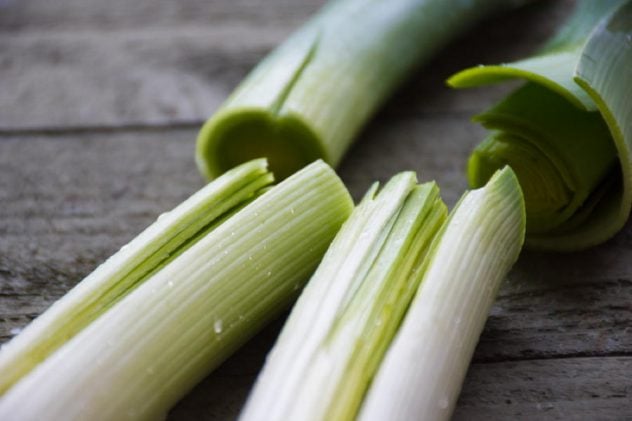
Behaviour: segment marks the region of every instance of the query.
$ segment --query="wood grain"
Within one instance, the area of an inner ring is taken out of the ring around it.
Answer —
[[[197,128],[256,62],[323,3],[319,0],[229,0],[169,2],[165,1],[33,0],[0,2],[0,258],[0,343],[4,342],[158,216],[204,185],[192,160]],[[477,348],[454,419],[462,420],[529,419],[576,419],[625,420],[632,411],[632,224],[628,224],[615,238],[603,245],[581,253],[558,255],[525,252],[503,286]],[[467,121],[469,116],[501,96],[509,87],[453,92],[442,85],[449,73],[473,63],[508,60],[534,50],[567,14],[570,1],[547,2],[510,14],[505,20],[493,20],[462,37],[402,87],[360,137],[339,170],[356,199],[375,180],[384,180],[404,168],[418,171],[422,180],[437,179],[447,202],[453,205],[466,187],[464,169],[467,156],[484,132]],[[170,420],[222,420],[235,418],[282,323],[281,319],[260,334],[193,391],[171,413]]]
[[[113,4],[96,1],[65,0],[60,4],[41,1],[12,3],[0,17],[0,79],[3,85],[0,97],[0,130],[57,129],[72,127],[96,127],[198,125],[210,115],[250,69],[269,51],[315,10],[318,2],[294,2],[277,0],[264,7],[258,2],[240,0],[234,7],[227,1],[200,2],[190,1],[176,9],[152,0],[129,4],[120,0]],[[464,35],[407,85],[402,88],[401,99],[386,112],[410,114],[422,112],[472,114],[487,105],[494,92],[497,98],[506,88],[491,88],[484,96],[477,90],[468,90],[449,96],[443,82],[446,77],[464,66],[485,62],[497,62],[520,56],[536,49],[564,16],[566,2],[544,2],[536,7],[515,12],[502,20],[496,19]],[[522,31],[525,26],[537,30]],[[283,18],[288,13],[292,18]]]
[[[168,0],[139,0],[132,2],[125,0],[110,0],[106,2],[95,0],[59,0],[52,2],[44,0],[16,1],[6,0],[0,4],[3,9],[0,19],[0,27],[15,32],[67,29],[87,29],[91,30],[154,27],[173,28],[189,22],[207,26],[226,23],[244,22],[249,24],[274,23],[287,28],[305,19],[325,3],[325,0],[216,0],[212,1],[200,0],[180,0],[176,3]]]
[[[481,421],[493,419],[510,420],[626,420],[632,412],[632,402],[629,398],[632,391],[629,374],[632,370],[632,357],[610,357],[608,358],[585,358],[534,360],[488,364],[472,364],[454,416],[455,420]]]
[[[173,207],[202,186],[191,157],[192,133],[175,131],[168,135],[151,132],[118,134],[83,134],[72,137],[58,136],[21,136],[0,138],[0,287],[0,339],[6,340],[12,330],[20,327],[44,309],[112,253],[131,239],[162,212]]]
[[[604,358],[585,358],[530,360],[486,364],[474,363],[470,368],[453,419],[457,421],[519,420],[625,420],[632,411],[632,401],[628,398],[632,392],[629,373],[632,369],[632,357],[608,357]],[[251,361],[248,356],[239,353],[197,387],[171,412],[170,420],[207,419],[233,419],[238,415],[241,402],[246,398],[254,376],[235,369],[240,361]],[[226,389],[231,391],[230,396],[221,392]]]

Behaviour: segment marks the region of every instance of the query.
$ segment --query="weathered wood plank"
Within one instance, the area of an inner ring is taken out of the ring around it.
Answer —
[[[601,420],[620,421],[627,420],[632,412],[632,381],[629,375],[632,370],[632,357],[610,357],[606,358],[584,358],[533,360],[487,364],[475,363],[470,367],[453,419],[457,421],[520,420]],[[235,419],[255,378],[254,374],[236,370],[241,359],[252,361],[239,353],[198,386],[174,408],[168,419],[175,421],[194,419],[220,420]],[[258,359],[258,363],[248,368],[255,371],[263,361]],[[224,391],[231,390],[230,396]]]
[[[194,23],[211,26],[219,22],[245,22],[251,24],[275,22],[287,26],[294,22],[304,19],[324,4],[325,0],[211,0],[181,0],[175,3],[168,0],[139,0],[132,2],[124,0],[109,0],[105,2],[97,0],[60,0],[53,2],[41,0],[17,1],[5,0],[0,5],[0,28],[13,31],[19,31],[69,29],[107,29],[154,26],[171,27],[187,23]]]
[[[3,205],[0,211],[0,277],[2,281],[0,313],[4,319],[0,325],[0,336],[6,339],[13,328],[18,328],[149,223],[161,212],[173,206],[202,184],[192,161],[194,129],[66,136],[24,136],[4,137],[0,142],[0,189]],[[628,226],[615,240],[587,252],[565,255],[525,254],[501,292],[475,357],[478,362],[574,355],[605,355],[630,352],[632,348],[632,332],[626,328],[632,324],[632,268],[629,264],[632,253],[632,226]],[[438,179],[447,202],[454,203],[465,186],[462,166],[473,139],[478,139],[480,129],[458,118],[434,116],[420,119],[382,118],[373,125],[341,168],[341,175],[357,198],[373,180],[386,178],[403,169],[419,170],[423,180]]]
[[[629,375],[632,371],[632,357],[554,359],[550,360],[531,360],[490,364],[473,364],[470,368],[454,417],[455,420],[482,421],[493,419],[510,420],[627,420],[632,412],[632,380]]]
[[[190,135],[170,140],[170,136],[148,132],[120,136],[78,135],[72,139],[48,137],[0,139],[0,288],[0,338],[5,341],[13,329],[18,329],[43,310],[109,255],[128,241],[162,211],[174,206],[202,184],[193,164]]]
[[[282,27],[221,26],[208,28],[188,28],[109,32],[77,31],[19,35],[8,34],[0,37],[0,80],[4,81],[0,95],[0,129],[15,130],[48,127],[52,128],[98,126],[157,125],[192,123],[198,124],[214,110],[248,71],[267,51],[287,34],[287,29]]]
[[[278,0],[265,6],[253,0],[243,0],[232,6],[228,1],[210,2],[191,1],[180,7],[173,7],[147,0],[140,2],[109,2],[66,0],[60,4],[41,0],[32,2],[10,2],[0,15],[0,81],[0,130],[16,130],[44,128],[187,124],[198,124],[210,115],[243,77],[259,60],[317,8],[319,2],[293,2]],[[449,92],[442,84],[448,75],[466,66],[482,62],[502,61],[528,53],[543,41],[568,12],[569,0],[544,3],[490,21],[457,41],[399,92],[397,101],[386,112],[401,114],[410,114],[445,112],[471,114],[480,110],[506,89],[492,88],[481,95],[480,91]]]

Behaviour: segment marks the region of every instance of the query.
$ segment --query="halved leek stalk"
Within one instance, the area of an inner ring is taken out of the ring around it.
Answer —
[[[419,419],[436,420],[449,419],[455,404],[473,352],[501,282],[517,258],[524,240],[525,224],[524,204],[517,178],[508,167],[492,176],[485,188],[466,193],[452,212],[441,233],[435,238],[420,285],[401,325],[381,364],[365,399],[358,420],[363,421],[390,421]]]
[[[368,385],[418,285],[420,268],[432,239],[445,219],[446,209],[438,194],[438,189],[433,182],[418,186],[414,173],[407,172],[396,176],[376,195],[377,185],[373,186],[337,235],[321,264],[300,297],[270,355],[241,416],[241,420],[328,420],[353,419]]]
[[[132,419],[154,419],[161,416],[194,385],[289,304],[317,264],[337,231],[352,209],[352,202],[343,184],[327,165],[320,161],[307,167],[214,226],[212,230],[120,299],[35,367],[0,398],[0,419],[38,420],[45,419],[89,419],[93,420]],[[230,201],[230,195],[220,195],[219,202]],[[116,261],[106,265],[117,267]],[[55,323],[65,323],[65,317]]]
[[[2,348],[0,355],[0,395],[52,353],[154,273],[193,244],[205,233],[215,228],[218,223],[237,208],[260,194],[261,189],[273,183],[273,175],[267,171],[267,161],[260,159],[239,166],[206,186],[170,212],[164,214],[154,223],[110,258],[30,324],[16,337]]]
[[[629,94],[632,76],[632,4],[623,0],[582,0],[566,26],[534,57],[498,66],[481,66],[465,70],[448,79],[448,83],[455,87],[471,87],[517,77],[528,79],[528,83],[500,103],[474,119],[494,131],[473,153],[468,168],[470,185],[481,186],[497,168],[509,163],[516,172],[525,192],[528,226],[527,245],[538,249],[571,250],[584,248],[606,241],[624,225],[632,207],[632,98]]]
[[[201,172],[211,178],[243,161],[262,156],[267,157],[275,174],[282,179],[314,159],[321,158],[334,166],[338,164],[359,130],[403,79],[458,33],[489,14],[525,3],[530,0],[388,0],[332,0],[314,17],[256,67],[218,111],[203,127],[197,141],[196,159]]]

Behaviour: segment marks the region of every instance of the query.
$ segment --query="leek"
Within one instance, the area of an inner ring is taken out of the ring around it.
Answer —
[[[102,314],[121,298],[146,280],[152,273],[172,260],[225,216],[244,203],[260,194],[260,190],[273,182],[273,175],[267,171],[266,160],[255,160],[231,170],[214,182],[209,184],[170,212],[160,216],[158,220],[110,258],[30,324],[16,337],[1,348],[0,357],[0,395],[62,345]]]
[[[0,419],[38,420],[45,419],[153,419],[161,416],[199,381],[290,303],[318,263],[338,229],[353,207],[350,196],[334,172],[320,160],[262,194],[256,193],[271,181],[263,161],[255,161],[227,173],[153,225],[100,267],[19,336],[2,350],[2,358],[24,367],[0,400]],[[46,337],[49,330],[57,338],[51,341]],[[1,371],[4,381],[6,364]]]
[[[474,118],[492,131],[488,138],[474,151],[469,161],[468,174],[470,185],[481,186],[497,168],[509,163],[516,172],[525,193],[528,232],[526,243],[531,247],[550,250],[575,250],[601,243],[614,235],[624,224],[632,207],[632,95],[632,2],[621,0],[582,0],[565,26],[534,57],[496,66],[481,66],[465,70],[451,77],[447,82],[454,87],[469,87],[498,82],[511,78],[525,78],[528,82],[498,104]]]
[[[519,255],[525,232],[525,214],[523,198],[516,176],[508,167],[494,174],[484,188],[466,193],[459,202],[433,244],[421,283],[401,325],[381,364],[365,399],[358,420],[363,421],[392,421],[417,419],[438,420],[449,419],[455,404],[472,355],[501,282]]]
[[[525,216],[523,196],[515,174],[507,167],[492,177],[486,187],[465,194],[446,222],[446,207],[440,200],[434,182],[415,187],[414,173],[402,173],[396,176],[376,195],[376,185],[371,189],[344,225],[294,307],[278,340],[271,352],[241,415],[240,420],[351,420],[357,417],[376,420],[417,419],[421,414],[428,419],[446,418],[454,404],[475,346],[500,283],[517,258],[524,240]]]
[[[352,419],[356,413],[368,384],[418,285],[420,268],[434,236],[445,219],[447,211],[433,182],[418,186],[414,173],[407,172],[396,176],[377,194],[377,185],[373,186],[337,235],[321,264],[301,295],[270,355],[241,416],[241,420],[303,420]]]
[[[529,0],[388,0],[333,0],[259,64],[201,129],[197,140],[196,161],[202,173],[210,179],[244,161],[263,156],[269,158],[272,171],[282,179],[318,157],[334,166],[338,164],[361,128],[396,87],[416,68],[457,34],[489,14],[525,3]]]

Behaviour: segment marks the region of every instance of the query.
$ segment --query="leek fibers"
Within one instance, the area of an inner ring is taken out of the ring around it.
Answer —
[[[210,179],[244,161],[263,156],[267,157],[276,176],[283,178],[319,157],[334,166],[338,165],[352,141],[362,127],[395,88],[416,68],[457,34],[489,14],[525,3],[530,0],[333,0],[259,64],[201,129],[197,141],[196,160],[202,173]]]
[[[225,174],[156,222],[55,304],[0,352],[3,363],[1,377],[5,382],[7,372],[13,373],[8,389],[0,398],[0,419],[25,421],[46,419],[73,420],[153,419],[163,416],[174,403],[249,338],[290,304],[323,255],[338,229],[351,212],[353,203],[346,189],[334,172],[323,161],[315,162],[273,188],[267,188],[271,180],[264,160],[258,160],[243,165]],[[21,367],[18,373],[10,371],[13,365]]]
[[[525,78],[527,82],[499,103],[473,119],[493,131],[471,154],[468,169],[469,182],[474,187],[482,185],[497,168],[509,163],[516,172],[525,194],[527,214],[527,245],[533,248],[566,251],[585,248],[602,242],[613,236],[625,223],[632,207],[632,44],[632,2],[619,0],[580,0],[575,11],[565,26],[533,57],[498,66],[481,66],[465,70],[451,77],[447,82],[454,87],[469,87],[498,82],[511,78]]]
[[[506,169],[493,178],[486,188],[466,194],[445,226],[446,208],[440,199],[435,183],[416,185],[414,173],[402,173],[392,178],[377,195],[377,185],[369,191],[344,225],[294,307],[278,340],[271,352],[241,415],[241,420],[355,420],[376,371],[384,372],[382,358],[389,347],[396,335],[418,345],[408,352],[398,370],[413,373],[425,364],[449,371],[445,376],[425,377],[426,389],[451,387],[450,392],[457,392],[499,283],[517,257],[524,237],[524,213],[520,189],[511,169]],[[426,399],[411,379],[399,387],[401,396]],[[378,390],[384,400],[398,399],[391,390]],[[417,322],[424,328],[409,334],[407,326]],[[422,407],[417,413],[407,412],[408,419],[415,419],[427,411]],[[392,420],[388,410],[382,418],[381,413],[373,419]],[[458,317],[463,320],[462,325],[453,327],[453,321]],[[414,296],[413,311],[407,309]],[[404,332],[399,327],[405,317]],[[419,314],[420,308],[430,313]]]
[[[519,255],[525,236],[525,213],[523,197],[516,176],[508,167],[494,174],[484,188],[465,193],[435,240],[426,263],[421,283],[401,325],[382,362],[365,399],[358,420],[362,421],[448,420],[455,405],[473,353],[495,297],[502,281]]]

